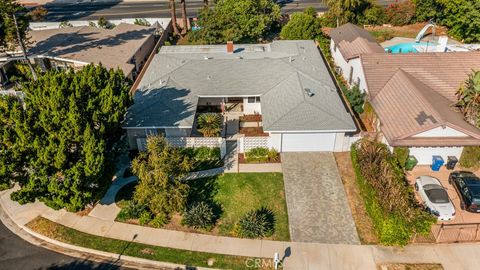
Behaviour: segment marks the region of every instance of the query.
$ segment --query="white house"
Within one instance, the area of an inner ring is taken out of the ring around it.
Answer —
[[[348,23],[330,31],[331,42],[330,45],[330,50],[337,69],[336,71],[341,74],[349,85],[358,84],[361,90],[367,89],[363,73],[360,57],[361,54],[376,53],[385,53],[384,49],[377,43],[375,39],[368,31],[353,24]]]
[[[124,126],[128,134],[131,149],[137,149],[149,134],[163,134],[172,141],[199,141],[191,138],[200,136],[196,130],[196,115],[202,111],[221,111],[227,121],[227,129],[234,130],[231,125],[238,125],[239,116],[250,115],[261,116],[261,121],[258,125],[264,135],[254,137],[238,134],[240,152],[255,146],[263,146],[276,149],[281,152],[300,151],[342,151],[349,142],[348,135],[356,131],[356,127],[351,116],[342,102],[334,83],[315,43],[311,41],[275,41],[269,44],[232,45],[170,46],[164,46],[149,65],[134,95],[134,105],[128,110]]]
[[[384,140],[390,147],[409,147],[411,155],[415,156],[421,164],[431,164],[433,155],[439,155],[446,161],[449,156],[460,157],[464,146],[480,146],[480,130],[466,122],[461,113],[453,106],[457,102],[456,91],[473,70],[480,70],[480,52],[448,52],[441,53],[389,54],[382,53],[362,54],[361,59],[365,80],[365,89],[368,93],[368,98],[379,120],[379,128],[384,136]]]

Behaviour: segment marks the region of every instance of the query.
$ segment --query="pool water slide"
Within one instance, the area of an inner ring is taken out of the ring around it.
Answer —
[[[417,35],[415,41],[418,43],[423,38],[425,34],[428,30],[429,28],[433,28],[432,29],[433,34],[435,34],[435,29],[436,25],[431,21],[429,23],[425,25]]]

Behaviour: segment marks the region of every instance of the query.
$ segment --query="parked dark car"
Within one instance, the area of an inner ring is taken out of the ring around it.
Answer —
[[[466,210],[472,212],[480,212],[480,178],[471,172],[465,171],[455,171],[450,174],[449,179],[449,183],[454,186],[461,200],[460,204],[462,210]]]

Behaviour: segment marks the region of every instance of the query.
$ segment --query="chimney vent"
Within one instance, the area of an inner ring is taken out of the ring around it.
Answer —
[[[234,45],[233,41],[227,41],[227,53],[233,53],[234,51]]]

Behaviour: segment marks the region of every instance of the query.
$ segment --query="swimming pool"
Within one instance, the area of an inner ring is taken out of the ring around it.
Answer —
[[[414,46],[419,45],[432,45],[432,43],[421,42],[419,43],[413,42],[410,42],[406,43],[400,43],[396,45],[384,48],[387,50],[392,53],[414,53],[418,52],[414,47]]]

